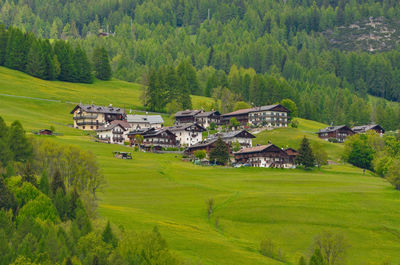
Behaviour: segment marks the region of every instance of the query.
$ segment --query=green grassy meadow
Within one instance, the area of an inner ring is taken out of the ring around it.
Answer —
[[[69,113],[73,106],[69,101],[91,101],[91,93],[98,92],[93,100],[97,104],[131,105],[140,108],[140,90],[138,85],[118,81],[104,82],[97,81],[94,85],[67,84],[60,82],[41,81],[17,72],[0,67],[0,94],[7,94],[61,100],[61,102],[44,101],[30,98],[19,98],[0,95],[0,114],[8,124],[17,119],[21,121],[28,132],[53,126],[65,136],[49,137],[39,136],[60,143],[77,145],[96,154],[107,181],[99,196],[99,216],[110,219],[114,224],[122,226],[127,230],[148,231],[157,225],[172,250],[182,257],[196,264],[218,265],[223,264],[241,265],[246,264],[286,264],[263,256],[259,252],[260,241],[268,236],[285,253],[289,264],[296,264],[300,255],[309,255],[315,235],[327,230],[344,234],[348,244],[348,264],[364,264],[368,261],[377,262],[389,257],[394,265],[400,263],[400,192],[396,192],[386,181],[369,173],[363,175],[361,170],[347,165],[327,166],[320,170],[307,171],[296,170],[246,168],[201,167],[182,161],[180,157],[172,154],[133,153],[133,160],[119,160],[112,157],[112,151],[129,150],[127,147],[96,143],[85,133],[67,126],[73,122]],[[280,146],[292,146],[296,148],[304,134],[313,141],[320,141],[313,132],[325,125],[318,123],[299,119],[299,127],[280,129],[259,133],[253,143],[265,143],[270,140]],[[339,158],[343,145],[321,141],[332,159]],[[215,202],[215,210],[211,218],[207,218],[206,201],[212,197]],[[209,100],[205,98],[193,98],[201,102]]]

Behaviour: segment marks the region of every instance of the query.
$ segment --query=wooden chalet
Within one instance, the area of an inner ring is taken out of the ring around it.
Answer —
[[[164,148],[177,147],[176,137],[171,131],[166,128],[154,129],[156,128],[146,128],[144,129],[129,131],[128,136],[131,146],[139,144],[136,139],[136,135],[143,135],[143,142],[141,143],[141,147],[148,151],[152,149],[155,150],[161,150]]]
[[[177,125],[181,124],[192,123],[196,122],[196,120],[195,116],[203,112],[202,110],[183,110],[185,111],[180,111],[176,113],[175,112],[174,118],[175,116],[175,124]]]
[[[258,146],[254,147],[246,148],[234,153],[234,157],[237,164],[249,164],[253,167],[278,168],[294,168],[295,166],[294,161],[291,159],[286,151],[272,144]]]
[[[124,120],[126,117],[125,110],[117,107],[113,107],[111,104],[107,107],[103,106],[89,105],[78,104],[71,112],[73,115],[74,124],[74,128],[85,130],[94,130],[98,129],[102,126],[115,120]]]
[[[337,142],[343,143],[348,135],[349,136],[350,136],[354,134],[353,130],[349,128],[349,127],[345,125],[340,125],[342,126],[330,126],[325,128],[318,131],[318,137],[327,141],[331,139],[333,140],[337,140]]]
[[[299,155],[298,151],[292,148],[288,148],[284,150],[287,154],[288,155],[290,164],[295,165],[295,161],[297,156]]]
[[[220,116],[221,114],[217,111],[209,111],[207,112],[201,112],[196,115],[195,116],[195,122],[199,124],[205,128],[207,128],[209,127],[211,123],[216,123],[214,124],[219,125],[220,123]]]
[[[356,126],[352,128],[353,132],[356,133],[365,133],[372,130],[379,134],[379,135],[383,135],[385,132],[385,131],[380,125],[376,124],[372,124],[370,125],[366,125]]]
[[[39,135],[53,135],[53,131],[52,131],[48,129],[43,129],[39,131]]]
[[[216,139],[211,139],[205,140],[194,145],[190,146],[185,150],[185,154],[188,155],[194,155],[194,152],[200,150],[205,150],[208,156],[213,147],[214,149],[218,138],[214,138]],[[229,152],[230,154],[231,147],[227,142],[226,144],[229,148]]]
[[[251,109],[243,109],[228,113],[221,115],[221,124],[228,125],[230,122],[231,118],[236,118],[236,119],[242,126],[246,126],[249,122],[249,114],[253,109],[249,108]]]

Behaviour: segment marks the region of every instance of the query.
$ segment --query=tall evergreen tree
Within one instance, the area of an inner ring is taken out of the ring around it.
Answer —
[[[323,257],[320,249],[318,248],[316,250],[315,248],[314,254],[311,256],[310,260],[309,265],[326,265],[325,261]]]
[[[9,36],[7,44],[6,54],[5,61],[4,65],[9,68],[22,71],[25,71],[26,67],[27,59],[27,55],[29,51],[30,47],[30,43],[33,38],[31,34],[25,34],[20,30],[12,27],[9,31]]]
[[[25,132],[20,122],[18,121],[14,121],[11,125],[9,130],[8,139],[9,146],[11,151],[13,155],[13,160],[18,161],[25,161],[32,157],[32,145],[28,139],[26,137]]]
[[[60,190],[65,194],[65,189],[66,191],[65,185],[63,179],[59,170],[56,170],[52,178],[51,185],[51,191],[53,195],[56,195],[57,191]]]
[[[3,65],[4,65],[6,52],[8,37],[8,33],[6,30],[4,25],[0,24],[0,66]]]
[[[64,41],[60,40],[57,40],[54,46],[54,51],[60,64],[60,73],[58,77],[59,80],[73,82],[74,80],[74,74],[75,72],[73,60],[73,50],[70,44]]]
[[[192,108],[192,104],[191,100],[189,84],[185,76],[181,76],[179,80],[178,85],[179,94],[178,95],[178,103],[179,101],[182,105],[182,108],[185,109],[190,109]]]
[[[46,79],[47,75],[47,68],[44,51],[42,48],[42,41],[40,40],[34,40],[30,48],[27,61],[26,72],[31,75],[42,79]]]
[[[115,248],[117,245],[118,244],[117,239],[113,232],[109,221],[108,221],[106,226],[102,234],[102,238],[104,242],[109,244],[111,245]]]
[[[75,82],[88,83],[92,83],[93,81],[93,77],[91,71],[91,66],[84,50],[82,50],[80,46],[77,46],[74,52],[73,60],[74,64],[74,68],[75,72],[74,73],[74,80]]]
[[[209,158],[210,162],[216,162],[216,164],[221,165],[226,165],[229,159],[229,149],[226,143],[219,137],[215,144],[215,147],[210,151]]]
[[[49,80],[53,80],[57,79],[58,75],[59,75],[59,62],[54,60],[55,56],[53,48],[49,41],[50,40],[46,40],[42,41],[42,51],[44,55],[46,70],[46,74],[43,79]],[[55,64],[58,64],[56,68]]]
[[[296,163],[302,165],[306,168],[310,168],[314,167],[315,163],[315,158],[314,158],[310,144],[307,138],[305,137],[304,137],[301,143],[301,145],[299,149],[299,154],[296,159]]]
[[[101,80],[110,80],[112,75],[112,71],[111,69],[109,57],[107,52],[105,48],[103,47],[96,47],[93,52],[93,62],[95,73],[96,78],[100,79]]]

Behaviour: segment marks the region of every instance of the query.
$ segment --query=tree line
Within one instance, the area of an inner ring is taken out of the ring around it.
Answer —
[[[46,80],[58,80],[70,82],[89,83],[93,83],[93,69],[96,77],[100,79],[107,80],[111,79],[111,69],[107,52],[103,47],[96,47],[93,52],[93,63],[89,61],[87,54],[79,45],[72,45],[69,41],[55,40],[52,45],[48,39],[37,38],[33,33],[25,33],[17,28],[11,28],[5,29],[5,25],[0,25],[0,66],[4,66],[13,69],[25,72],[30,75]]]
[[[182,264],[181,260],[171,253],[157,228],[150,232],[134,233],[127,231],[122,227],[118,228],[107,221],[95,218],[95,203],[88,195],[95,197],[95,193],[98,186],[92,184],[102,182],[102,177],[94,156],[90,152],[86,152],[77,147],[58,144],[48,141],[28,138],[21,124],[17,120],[8,127],[0,116],[0,264],[27,265],[63,264],[67,265],[80,264],[88,265],[113,264]]]

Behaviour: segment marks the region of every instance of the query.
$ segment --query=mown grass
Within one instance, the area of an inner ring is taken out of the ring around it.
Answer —
[[[314,238],[320,232],[328,230],[344,234],[350,246],[348,253],[348,264],[363,264],[367,261],[380,261],[389,256],[394,264],[400,263],[400,206],[400,193],[393,190],[387,182],[368,173],[364,176],[361,170],[347,165],[328,166],[314,171],[246,168],[201,167],[181,161],[179,156],[168,154],[133,153],[133,160],[119,160],[112,157],[112,151],[131,150],[127,147],[96,143],[85,133],[66,126],[73,122],[69,113],[73,105],[63,102],[52,102],[0,96],[0,115],[9,123],[16,119],[20,120],[28,131],[55,126],[64,136],[51,137],[39,136],[60,143],[77,145],[95,154],[108,181],[99,195],[99,214],[128,230],[149,230],[157,225],[171,248],[179,255],[189,260],[203,264],[283,264],[259,254],[259,245],[261,240],[268,237],[286,254],[289,264],[296,264],[300,255],[308,255]],[[295,147],[305,134],[312,141],[319,141],[313,133],[323,124],[299,119],[299,129],[286,128],[258,134],[255,143],[264,143],[269,139],[281,146],[289,145]],[[0,80],[0,92],[28,96],[44,97],[47,92],[38,92],[41,81],[29,81],[24,86],[19,77],[32,79],[16,72],[4,73],[4,69],[0,69],[2,76]],[[322,142],[332,158],[338,157],[341,151],[341,145]],[[215,211],[208,220],[206,201],[212,197],[215,202]],[[71,85],[60,83],[60,86],[48,87],[43,91],[51,90],[57,95]],[[110,93],[104,100],[123,103],[125,99],[117,94]],[[63,101],[75,100],[65,93]],[[76,89],[86,89],[85,85],[75,85],[81,87]]]

